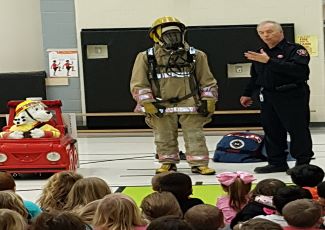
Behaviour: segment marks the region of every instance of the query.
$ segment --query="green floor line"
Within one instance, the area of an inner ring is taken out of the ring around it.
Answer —
[[[204,203],[214,205],[216,204],[217,197],[219,197],[225,194],[220,185],[196,185],[198,186],[193,186],[193,193],[192,197],[200,198]],[[136,202],[139,206],[143,198],[153,192],[153,191],[150,186],[138,186],[134,187],[125,187],[125,189],[121,192],[128,195],[134,199]]]

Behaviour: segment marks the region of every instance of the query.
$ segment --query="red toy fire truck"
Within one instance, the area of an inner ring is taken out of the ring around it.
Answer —
[[[76,170],[78,166],[78,155],[76,145],[76,139],[72,138],[68,131],[67,127],[64,122],[61,109],[62,104],[60,100],[42,100],[41,102],[46,105],[46,110],[50,111],[53,115],[52,119],[48,123],[56,129],[60,131],[60,137],[25,138],[19,139],[0,138],[0,171],[5,171],[11,173],[23,174],[24,173],[52,173],[67,170]],[[14,125],[13,119],[14,120],[16,112],[16,106],[23,101],[8,101],[9,115],[7,126],[3,127],[3,131],[7,130]]]

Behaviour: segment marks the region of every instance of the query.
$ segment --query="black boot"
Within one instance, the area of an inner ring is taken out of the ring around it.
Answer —
[[[254,170],[255,173],[269,173],[282,172],[286,172],[289,168],[287,164],[283,165],[268,165],[260,167],[256,167]]]

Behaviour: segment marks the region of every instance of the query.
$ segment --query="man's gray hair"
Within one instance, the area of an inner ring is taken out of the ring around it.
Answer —
[[[257,29],[258,31],[259,27],[260,27],[266,24],[273,24],[278,31],[283,32],[282,26],[277,22],[276,21],[266,20],[267,21],[263,21],[258,24]]]

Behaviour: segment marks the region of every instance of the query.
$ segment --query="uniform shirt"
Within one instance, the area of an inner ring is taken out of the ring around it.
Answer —
[[[310,60],[310,57],[306,49],[301,45],[289,42],[284,39],[274,47],[270,49],[266,46],[262,48],[267,54],[270,58],[267,63],[253,62],[251,69],[251,77],[249,83],[246,88],[244,92],[243,96],[252,96],[253,92],[261,87],[267,90],[274,91],[276,87],[288,84],[295,83],[301,84],[309,79],[309,69],[308,64]],[[256,51],[260,53],[260,50]]]

